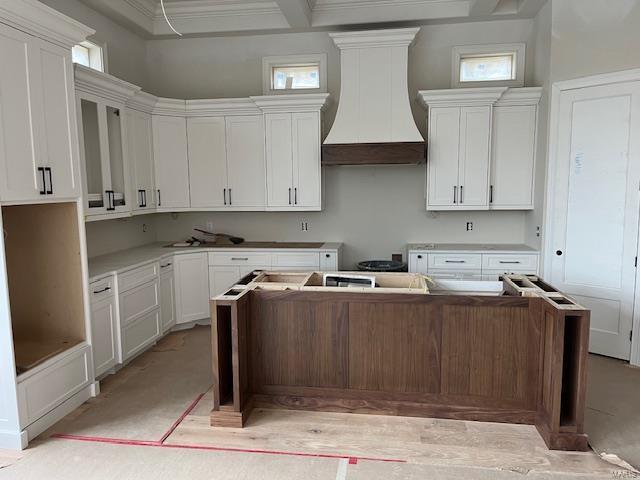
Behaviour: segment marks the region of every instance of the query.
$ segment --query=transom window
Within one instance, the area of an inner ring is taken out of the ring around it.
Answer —
[[[104,72],[105,70],[104,66],[103,49],[102,47],[91,42],[86,41],[72,47],[72,61],[90,68]]]
[[[326,81],[327,75],[326,70],[327,54],[306,54],[304,55],[294,55],[271,57],[263,57],[263,91],[264,95],[289,93],[295,91],[299,93],[308,92],[323,93],[327,91]]]
[[[524,74],[525,44],[500,44],[498,45],[485,45],[461,46],[453,48],[452,68],[452,84],[453,88],[484,85],[517,86],[524,86]]]

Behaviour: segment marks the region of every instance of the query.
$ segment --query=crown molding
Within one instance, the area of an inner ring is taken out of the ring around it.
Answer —
[[[124,103],[130,100],[132,96],[141,90],[141,87],[129,83],[111,75],[89,68],[79,64],[74,64],[75,87],[77,91],[84,92],[117,102]]]
[[[329,35],[333,40],[337,47],[342,50],[347,49],[353,49],[379,47],[407,47],[412,44],[416,35],[420,30],[419,26],[414,28],[375,30],[351,32],[330,33]]]
[[[59,45],[65,48],[69,48],[94,34],[94,30],[75,20],[68,17],[36,0],[0,0],[0,22],[30,34]]]
[[[261,110],[256,105],[250,98],[230,98],[226,99],[208,99],[186,100],[186,112],[189,117],[216,116],[235,115],[248,115],[261,114]]]
[[[186,116],[186,101],[178,99],[165,98],[159,97],[157,100],[152,113],[156,115],[177,116]]]
[[[418,91],[418,99],[421,104],[428,107],[439,106],[468,106],[491,105],[495,104],[510,87],[484,87],[482,88],[467,88],[453,89],[431,90]]]
[[[145,113],[152,114],[156,105],[158,102],[158,97],[143,91],[139,90],[127,101],[126,106],[132,109]]]
[[[496,106],[519,105],[537,105],[539,102],[542,95],[543,89],[542,87],[522,87],[518,88],[509,88],[495,104]]]
[[[299,94],[281,95],[259,96],[252,96],[250,98],[260,110],[265,113],[282,113],[297,112],[322,111],[329,103],[329,93],[315,93],[313,94]]]
[[[159,6],[157,1],[151,0],[121,0],[132,8],[151,20],[153,20],[157,13]]]

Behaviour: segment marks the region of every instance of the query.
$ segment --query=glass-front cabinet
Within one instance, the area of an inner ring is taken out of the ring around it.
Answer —
[[[76,65],[76,94],[81,160],[83,172],[85,203],[85,216],[90,220],[114,216],[124,216],[130,214],[135,199],[129,198],[130,187],[129,162],[127,154],[127,116],[125,112],[125,99],[133,93],[133,88],[129,89],[126,83],[100,72],[94,72]]]
[[[128,176],[124,174],[128,169],[123,143],[126,133],[125,125],[124,106],[107,102],[100,98],[80,93],[78,95],[79,129],[82,163],[85,167],[84,175],[86,184],[84,191],[86,199],[85,212],[87,216],[113,214],[131,211],[131,207],[127,194],[129,190],[128,185]]]

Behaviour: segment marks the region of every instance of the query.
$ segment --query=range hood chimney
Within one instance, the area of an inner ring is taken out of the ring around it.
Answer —
[[[336,118],[322,148],[322,164],[329,165],[416,164],[425,160],[425,142],[416,125],[410,108],[408,86],[408,49],[420,28],[396,29],[334,33],[330,35],[341,52],[341,92]]]

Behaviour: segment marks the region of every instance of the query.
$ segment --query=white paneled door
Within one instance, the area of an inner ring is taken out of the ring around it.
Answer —
[[[552,181],[549,239],[547,245],[547,267],[551,269],[549,280],[558,288],[569,294],[578,302],[591,310],[591,333],[590,350],[595,353],[623,359],[630,359],[631,340],[636,284],[636,257],[638,253],[638,241],[640,170],[640,82],[628,82],[561,91],[559,99],[555,169],[549,172],[555,177]]]

